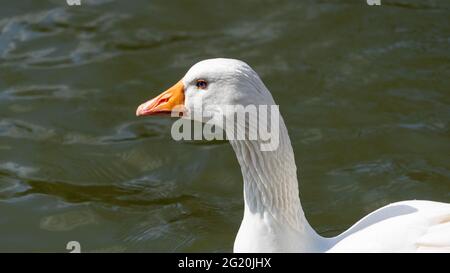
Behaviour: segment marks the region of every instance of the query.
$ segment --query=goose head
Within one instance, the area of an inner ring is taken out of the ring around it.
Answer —
[[[205,119],[220,120],[217,115],[226,116],[234,115],[234,111],[226,111],[224,106],[231,105],[239,105],[243,106],[254,105],[273,105],[275,104],[271,95],[255,71],[249,65],[242,61],[233,59],[217,58],[200,61],[192,66],[180,81],[156,97],[142,104],[137,108],[136,115],[141,116],[164,114],[181,115],[185,118],[205,122]]]

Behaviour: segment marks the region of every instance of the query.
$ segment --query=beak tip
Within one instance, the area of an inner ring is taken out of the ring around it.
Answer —
[[[139,106],[136,111],[136,113],[135,113],[138,118],[141,114],[141,106]]]

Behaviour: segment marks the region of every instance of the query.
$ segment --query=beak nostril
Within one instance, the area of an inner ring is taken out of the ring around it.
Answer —
[[[158,105],[161,104],[165,103],[169,101],[169,98],[162,98],[158,101]]]

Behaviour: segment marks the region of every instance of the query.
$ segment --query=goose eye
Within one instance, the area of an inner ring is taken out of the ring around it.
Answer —
[[[204,80],[197,80],[196,84],[197,88],[202,89],[206,89],[208,85],[208,83]]]

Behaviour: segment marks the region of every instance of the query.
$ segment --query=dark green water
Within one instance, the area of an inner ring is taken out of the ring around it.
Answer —
[[[41,251],[64,252],[67,241],[80,241],[83,251],[160,251],[230,251],[243,213],[242,184],[240,170],[231,147],[226,143],[190,143],[173,141],[170,136],[171,120],[166,118],[135,118],[135,110],[138,105],[178,81],[190,66],[200,60],[213,57],[230,57],[245,60],[257,71],[271,91],[287,123],[299,166],[300,195],[307,217],[319,233],[326,236],[336,235],[373,210],[388,203],[408,199],[427,199],[450,203],[450,1],[401,0],[383,1],[380,7],[369,7],[364,0],[332,1],[221,1],[156,1],[82,0],[81,7],[68,7],[63,0],[0,0],[0,251]]]

